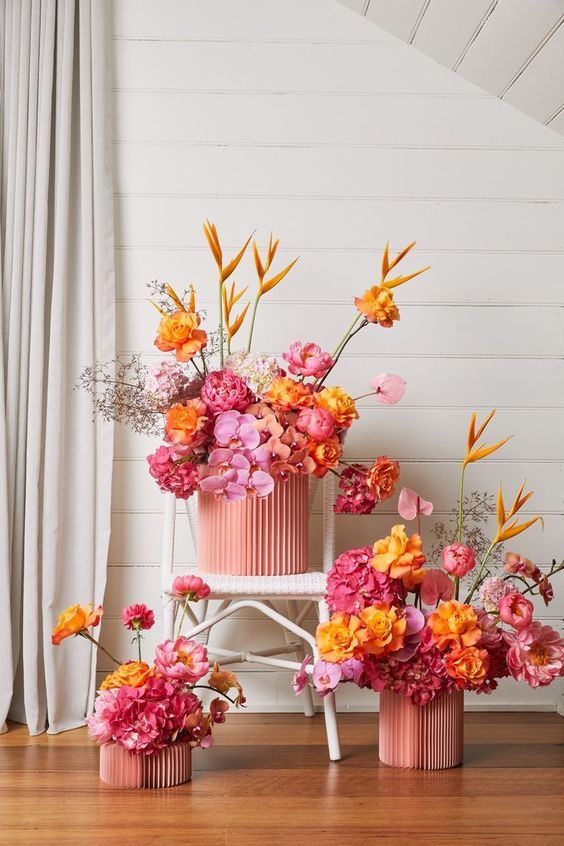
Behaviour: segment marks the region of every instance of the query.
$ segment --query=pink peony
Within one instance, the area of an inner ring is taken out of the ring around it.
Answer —
[[[319,659],[315,663],[312,672],[313,682],[318,694],[323,697],[335,690],[342,677],[342,672],[341,665],[324,661],[325,660]]]
[[[334,507],[335,513],[361,514],[371,514],[376,504],[376,498],[370,490],[367,483],[368,473],[368,468],[361,464],[356,463],[348,466],[341,472],[338,486],[344,492],[338,495]]]
[[[155,652],[155,666],[158,672],[170,680],[181,681],[187,683],[195,683],[205,675],[209,669],[207,650],[205,646],[181,635],[175,641],[167,640],[157,646]]]
[[[558,677],[564,674],[564,641],[557,631],[537,621],[513,633],[506,633],[505,637],[509,645],[507,656],[507,663],[511,676],[517,680],[523,680],[532,687],[547,686]]]
[[[125,627],[132,630],[148,630],[152,628],[155,622],[154,613],[146,604],[136,604],[123,609],[122,614],[122,622]]]
[[[214,435],[219,446],[228,447],[231,449],[254,449],[260,445],[260,436],[256,426],[256,418],[250,414],[242,414],[235,410],[219,414],[215,422],[214,431]]]
[[[499,610],[499,605],[502,598],[515,588],[510,582],[497,577],[487,577],[481,584],[479,590],[479,597],[485,611],[496,614]]]
[[[197,489],[200,477],[198,466],[193,460],[180,460],[185,457],[184,451],[180,447],[162,445],[152,454],[147,457],[150,475],[156,480],[161,491],[174,493],[178,499],[188,499]]]
[[[391,374],[384,373],[373,378],[369,383],[370,387],[374,390],[378,401],[384,404],[397,404],[402,398],[406,389],[406,381],[401,377]]]
[[[475,553],[472,548],[460,543],[453,543],[446,547],[442,551],[442,557],[444,569],[450,574],[459,577],[463,577],[475,567],[476,563]]]
[[[370,565],[374,552],[369,546],[346,551],[337,558],[327,577],[327,601],[332,611],[336,612],[357,613],[375,602],[381,601],[397,605],[405,600],[405,590],[401,580],[390,578],[387,574],[381,573]]]
[[[290,351],[281,355],[288,363],[289,372],[294,375],[301,375],[305,377],[322,378],[334,364],[333,360],[330,354],[321,351],[320,347],[313,343],[302,344],[299,340],[290,345]]]
[[[454,584],[447,574],[438,569],[432,568],[425,571],[424,578],[420,590],[421,601],[426,605],[437,605],[439,601],[447,601],[452,598],[454,591]]]
[[[313,408],[305,408],[300,411],[296,421],[296,428],[300,431],[308,435],[315,441],[323,441],[330,437],[335,432],[335,421],[330,412],[323,408],[319,407]]]
[[[421,514],[429,516],[433,513],[433,504],[425,500],[414,491],[408,488],[402,488],[399,495],[398,502],[398,512],[401,517],[406,520],[412,520]]]
[[[175,597],[187,599],[191,601],[196,601],[207,598],[211,592],[209,587],[199,576],[191,575],[177,576],[173,581],[170,593]]]
[[[296,695],[300,694],[306,686],[308,681],[308,674],[306,668],[311,661],[311,656],[307,655],[302,662],[299,670],[294,675],[292,681],[292,686]]]
[[[516,629],[522,629],[527,627],[532,623],[533,607],[532,602],[527,599],[518,591],[512,591],[501,598],[499,605],[499,612],[502,622]]]
[[[246,384],[242,378],[229,369],[224,369],[211,372],[205,378],[201,391],[201,398],[209,410],[214,414],[234,410],[243,412],[252,400],[252,396]]]

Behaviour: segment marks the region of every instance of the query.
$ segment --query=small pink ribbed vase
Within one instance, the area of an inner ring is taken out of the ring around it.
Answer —
[[[395,767],[429,770],[452,768],[461,764],[463,760],[464,697],[463,691],[455,691],[441,695],[423,707],[413,704],[409,698],[384,690],[380,695],[379,730],[379,758],[385,764]]]
[[[175,742],[151,755],[136,754],[129,751],[119,744],[111,742],[100,746],[100,778],[105,784],[121,788],[161,788],[175,786],[191,780],[192,750],[188,742]]]
[[[262,498],[254,497],[238,502],[226,502],[210,494],[198,493],[198,569],[204,573],[262,576],[271,575],[287,575],[308,572],[308,476],[290,475],[286,482],[277,482],[271,494]]]

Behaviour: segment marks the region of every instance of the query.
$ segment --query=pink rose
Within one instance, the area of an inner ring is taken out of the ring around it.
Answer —
[[[475,552],[472,548],[459,543],[454,543],[442,549],[442,556],[444,569],[450,574],[455,576],[462,577],[472,570],[476,564]]]
[[[289,364],[288,370],[294,375],[301,375],[305,377],[322,378],[334,364],[333,360],[330,354],[321,351],[320,347],[313,343],[302,344],[299,340],[290,345],[290,351],[281,355]]]
[[[314,408],[305,408],[300,411],[296,421],[296,428],[300,431],[307,434],[315,441],[323,441],[330,437],[335,432],[335,421],[330,412],[325,409],[320,407]]]
[[[518,591],[512,591],[501,598],[499,605],[499,612],[502,622],[518,630],[525,628],[532,622],[533,608],[532,602],[527,599]]]

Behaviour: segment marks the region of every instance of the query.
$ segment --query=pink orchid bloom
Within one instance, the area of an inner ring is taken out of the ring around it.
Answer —
[[[279,460],[285,461],[291,454],[291,450],[289,446],[285,444],[277,437],[271,437],[267,442],[255,449],[252,453],[252,458],[259,467],[264,470],[268,470],[273,462]]]
[[[406,389],[406,380],[396,375],[383,373],[370,380],[369,385],[374,390],[378,402],[391,405],[398,403],[402,398]]]
[[[214,435],[219,446],[228,447],[232,449],[254,449],[260,444],[260,435],[256,428],[256,418],[249,414],[243,414],[237,411],[229,411],[219,414],[216,420],[214,430]]]
[[[313,680],[317,693],[323,697],[335,690],[342,677],[342,672],[341,665],[324,661],[318,658],[314,665],[312,673]]]
[[[341,681],[345,682],[350,681],[358,685],[361,679],[364,669],[363,661],[355,658],[350,658],[340,664],[341,674]]]
[[[333,365],[333,360],[330,354],[321,351],[320,347],[312,342],[303,344],[299,340],[291,344],[289,352],[283,353],[282,357],[288,362],[290,372],[294,375],[301,375],[305,377],[322,378]]]
[[[242,470],[249,470],[250,466],[249,458],[244,454],[228,448],[216,448],[210,452],[208,460],[208,466],[216,468]]]
[[[247,489],[247,494],[252,496],[256,495],[260,498],[267,496],[271,493],[274,487],[274,479],[270,474],[260,470],[249,473],[246,487]]]
[[[245,476],[245,471],[227,470],[221,475],[208,476],[202,479],[199,484],[201,492],[206,493],[212,493],[221,498],[231,502],[245,499],[247,494],[246,487],[247,478]],[[243,478],[239,475],[243,473]]]
[[[225,714],[229,708],[229,703],[224,700],[217,697],[210,702],[209,709],[210,717],[213,723],[225,723]]]
[[[306,448],[308,442],[306,436],[298,431],[292,424],[286,430],[281,438],[282,443],[290,446],[292,450],[297,450]]]
[[[407,605],[405,611],[405,616],[407,625],[404,634],[404,644],[402,648],[393,653],[394,658],[399,661],[408,661],[415,653],[418,649],[421,641],[422,632],[426,623],[424,614],[413,606]]]
[[[433,503],[427,501],[413,490],[405,487],[400,492],[398,503],[398,512],[403,519],[408,520],[413,520],[419,515],[430,516],[433,511]]]
[[[454,584],[447,574],[441,570],[432,568],[426,571],[420,590],[420,594],[422,602],[427,605],[436,605],[440,601],[447,601],[452,598],[454,591]]]
[[[298,671],[294,675],[292,681],[292,686],[296,695],[300,694],[304,689],[308,681],[308,674],[306,668],[312,659],[311,656],[307,655],[302,662]]]

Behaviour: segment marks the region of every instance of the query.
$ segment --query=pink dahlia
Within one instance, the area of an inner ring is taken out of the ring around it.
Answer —
[[[564,640],[557,631],[537,621],[522,629],[518,630],[514,633],[506,633],[505,637],[509,645],[507,656],[507,663],[511,676],[517,680],[523,680],[532,687],[547,686],[558,677],[564,674]]]
[[[148,630],[152,628],[155,622],[154,613],[146,604],[136,604],[124,608],[122,612],[122,622],[125,627],[132,630]]]
[[[155,652],[155,667],[166,679],[190,683],[195,683],[205,675],[209,669],[207,650],[205,646],[181,635],[175,641],[167,640],[157,646]]]
[[[322,378],[334,364],[333,360],[330,354],[326,352],[322,352],[319,346],[311,342],[303,344],[299,340],[291,344],[289,352],[285,352],[282,356],[288,363],[288,370],[294,375],[301,375],[305,377]]]
[[[243,411],[252,400],[252,396],[246,384],[242,378],[229,369],[222,369],[208,374],[205,379],[201,391],[201,398],[209,410],[215,414],[232,410]]]
[[[397,605],[405,600],[405,590],[401,580],[390,578],[387,574],[381,573],[373,568],[370,563],[374,553],[370,547],[349,550],[338,557],[328,574],[327,583],[327,601],[332,611],[336,612],[357,613],[375,602],[381,601]]]
[[[178,499],[188,499],[196,490],[199,482],[200,476],[198,467],[194,460],[187,460],[181,448],[162,445],[155,452],[147,457],[150,475],[156,480],[161,491],[174,493]]]
[[[346,467],[341,473],[338,485],[343,493],[338,495],[334,507],[335,513],[362,514],[371,514],[376,504],[376,498],[370,490],[367,483],[368,475],[368,468],[361,464],[353,464]]]

